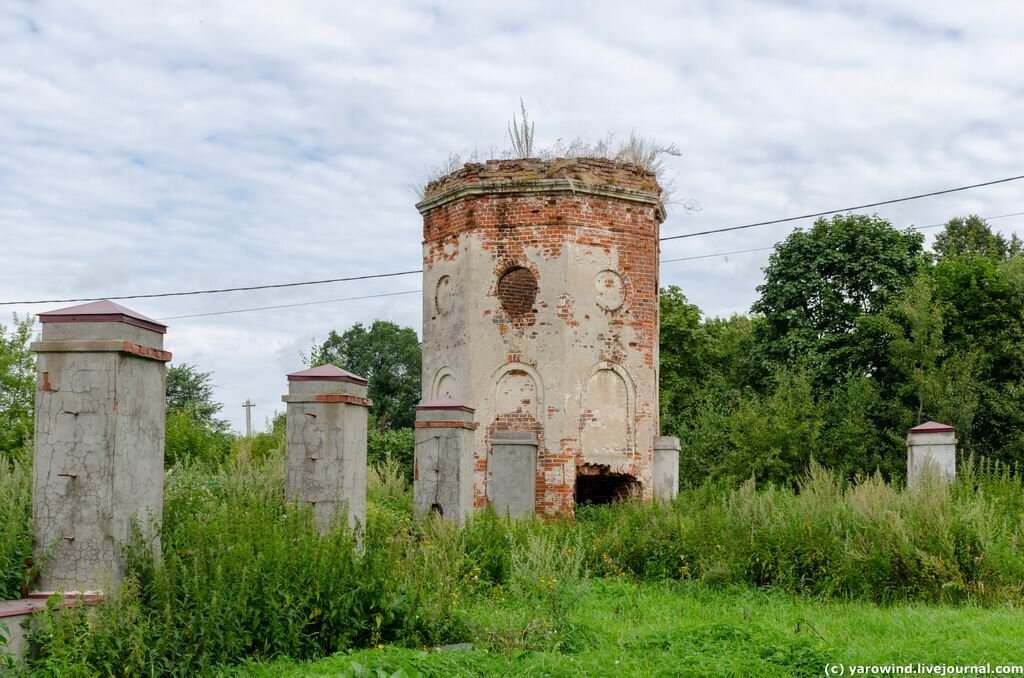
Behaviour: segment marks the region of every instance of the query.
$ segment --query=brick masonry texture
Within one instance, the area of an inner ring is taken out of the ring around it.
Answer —
[[[643,168],[595,159],[526,160],[474,163],[429,185],[419,206],[424,218],[424,400],[449,396],[476,408],[477,427],[474,444],[474,507],[488,503],[487,449],[494,431],[529,431],[539,438],[536,486],[536,512],[545,515],[573,513],[577,468],[586,465],[601,472],[635,477],[642,497],[651,497],[653,441],[657,435],[658,233],[663,214],[655,176]],[[442,291],[451,301],[441,306]]]

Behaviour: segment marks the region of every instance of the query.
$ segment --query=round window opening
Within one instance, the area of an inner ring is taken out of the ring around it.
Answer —
[[[504,311],[513,318],[524,316],[532,312],[536,298],[538,287],[536,277],[529,269],[522,267],[515,267],[505,272],[498,281],[497,288],[497,295]]]

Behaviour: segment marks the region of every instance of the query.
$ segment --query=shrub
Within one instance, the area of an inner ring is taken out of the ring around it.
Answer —
[[[31,465],[9,460],[0,454],[0,600],[19,598],[25,572],[25,561],[31,555],[33,543],[31,523],[32,509],[31,493],[32,489],[32,472]]]
[[[236,458],[241,456],[258,465],[273,459],[281,459],[285,458],[286,432],[286,414],[280,411],[269,421],[265,431],[255,433],[250,436],[242,436],[235,438],[231,447],[231,457]]]
[[[406,481],[411,483],[413,479],[414,439],[414,430],[410,428],[401,428],[380,430],[372,426],[368,432],[367,449],[367,458],[368,464],[382,467],[394,463]]]
[[[231,449],[232,436],[215,426],[210,425],[188,409],[169,410],[166,417],[165,452],[165,466],[170,467],[180,463],[194,461],[216,464],[226,459]]]
[[[391,458],[381,463],[368,465],[367,472],[367,499],[385,508],[397,511],[408,516],[412,516],[412,495],[410,485],[404,475],[398,462]]]

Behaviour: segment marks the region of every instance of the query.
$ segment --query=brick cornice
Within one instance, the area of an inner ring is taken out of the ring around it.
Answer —
[[[555,178],[520,181],[497,180],[455,185],[416,204],[416,208],[424,215],[437,208],[458,200],[475,196],[496,197],[500,196],[537,194],[546,195],[567,193],[577,195],[585,195],[637,203],[655,206],[658,221],[664,221],[666,214],[661,198],[654,193],[608,185],[598,185],[575,181],[567,178]]]
[[[424,428],[428,429],[433,428],[458,428],[470,430],[474,430],[477,428],[477,424],[473,422],[457,421],[417,421],[413,423],[415,428]]]
[[[138,357],[163,362],[169,362],[172,358],[171,352],[127,341],[113,339],[115,340],[45,340],[34,342],[30,345],[30,350],[37,353],[110,352],[119,352],[128,354]]]
[[[156,360],[162,362],[168,362],[173,358],[170,352],[126,341],[123,341],[122,351],[142,358],[146,358]]]
[[[282,401],[286,403],[301,403],[348,404],[366,407],[371,407],[373,403],[370,399],[366,397],[347,394],[291,394],[282,396]]]

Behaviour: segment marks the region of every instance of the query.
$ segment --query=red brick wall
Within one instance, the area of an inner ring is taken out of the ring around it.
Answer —
[[[618,312],[597,310],[609,316],[609,329],[598,337],[599,360],[622,364],[628,352],[637,352],[657,376],[658,306],[658,232],[661,214],[656,205],[608,196],[585,193],[515,193],[515,186],[528,187],[540,180],[567,178],[584,185],[645,192],[650,197],[661,193],[652,174],[640,168],[599,160],[542,161],[529,160],[467,165],[464,169],[427,186],[427,201],[451,191],[486,182],[505,182],[493,195],[468,195],[434,207],[424,214],[425,267],[456,257],[458,236],[469,231],[491,253],[494,264],[494,283],[486,293],[503,301],[490,321],[498,325],[502,335],[510,331],[522,331],[534,321],[532,310],[538,281],[525,256],[526,248],[539,251],[544,258],[558,258],[567,242],[618,253],[619,272],[626,284],[628,305]],[[542,514],[572,514],[575,477],[561,477],[556,472],[568,461],[583,465],[578,434],[545,442],[542,422],[515,419],[517,415],[507,415],[493,422],[484,422],[488,440],[495,429],[534,431],[541,437],[537,483],[537,511]],[[652,419],[657,426],[657,395],[637,398],[630,429],[643,419]],[[556,300],[557,314],[569,332],[578,324],[571,295],[563,295]],[[639,477],[652,462],[650,449],[637,449],[634,461]],[[477,451],[477,471],[486,471],[486,451]],[[623,336],[627,327],[637,339],[624,344]],[[516,359],[532,365],[528,356],[509,356],[509,363]],[[483,488],[479,488],[477,504],[484,503]],[[502,275],[512,271],[513,280],[502,279]]]

